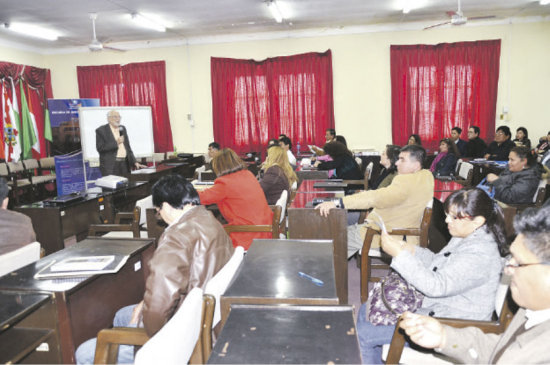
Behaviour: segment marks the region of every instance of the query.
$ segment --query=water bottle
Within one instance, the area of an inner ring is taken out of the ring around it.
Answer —
[[[297,156],[300,156],[300,143],[298,140],[297,145]]]

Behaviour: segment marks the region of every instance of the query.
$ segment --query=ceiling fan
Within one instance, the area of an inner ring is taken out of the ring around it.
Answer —
[[[107,46],[105,45],[97,39],[96,35],[96,31],[95,22],[97,18],[97,13],[90,13],[90,18],[92,21],[93,38],[91,42],[88,45],[89,50],[93,52],[102,51],[100,50],[106,49],[121,52],[125,52],[124,50],[112,47]]]
[[[458,2],[458,7],[457,11],[448,11],[447,14],[450,18],[448,21],[432,25],[424,28],[424,30],[430,29],[436,27],[449,24],[454,25],[461,25],[465,24],[470,20],[477,20],[495,18],[495,15],[480,16],[467,18],[463,13],[461,9],[461,0],[457,0]]]

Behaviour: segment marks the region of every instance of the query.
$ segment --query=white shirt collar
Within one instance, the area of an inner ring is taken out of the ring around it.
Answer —
[[[527,309],[526,310],[525,315],[527,319],[526,324],[525,322],[525,327],[527,330],[539,324],[548,320],[550,320],[550,308],[547,309],[535,311]]]

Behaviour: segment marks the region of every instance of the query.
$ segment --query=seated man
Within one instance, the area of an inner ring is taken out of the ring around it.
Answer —
[[[279,145],[286,151],[290,165],[292,165],[295,169],[297,162],[296,158],[293,154],[291,150],[292,146],[291,139],[285,136],[279,139]]]
[[[425,150],[419,145],[409,145],[402,148],[396,163],[398,174],[388,187],[365,191],[344,197],[341,202],[342,207],[349,209],[365,209],[374,208],[373,212],[377,213],[383,220],[388,230],[395,228],[419,227],[426,204],[433,198],[434,190],[434,178],[429,170],[423,170],[422,167],[426,154]],[[362,247],[367,228],[371,223],[360,225],[356,224],[348,227],[348,257],[352,256]],[[330,209],[337,207],[337,203],[333,201],[323,203],[317,206],[322,216],[327,216]],[[379,235],[375,241],[373,241],[372,248],[379,247]],[[414,243],[412,238],[408,238],[409,242]],[[372,228],[379,228],[374,224]]]
[[[33,227],[31,219],[27,216],[21,213],[9,210],[8,209],[9,197],[8,199],[9,188],[7,182],[4,178],[0,178],[0,255],[13,251],[37,240]]]
[[[326,129],[325,140],[325,144],[330,143],[334,141],[336,141],[336,136],[335,129],[331,128],[327,128],[329,129]],[[320,156],[325,155],[325,151],[323,149],[316,146],[312,146],[313,152],[318,156]]]
[[[550,205],[540,209],[530,208],[515,219],[514,228],[518,234],[510,249],[512,258],[506,266],[505,273],[512,276],[511,291],[514,301],[521,307],[503,334],[485,334],[479,328],[469,327],[460,329],[443,325],[435,318],[405,312],[400,325],[415,343],[426,348],[431,348],[463,363],[481,363],[485,364],[502,363],[526,364],[531,363],[550,363],[550,353],[547,349],[547,345],[550,341]]]
[[[476,158],[484,158],[484,151],[486,150],[487,146],[484,140],[479,137],[480,132],[480,128],[476,126],[470,126],[468,130],[468,141],[465,148],[465,154],[461,157]]]
[[[211,170],[211,166],[210,163],[214,156],[219,152],[221,148],[218,142],[211,142],[208,146],[208,153],[205,160],[205,164],[204,166],[205,170]]]
[[[454,142],[455,143],[460,154],[459,158],[460,157],[465,156],[466,150],[466,146],[467,142],[461,139],[460,137],[462,130],[460,127],[454,127],[452,128],[451,133],[450,140]]]
[[[501,161],[507,161],[509,156],[510,150],[515,147],[515,143],[511,141],[511,132],[508,126],[501,126],[497,128],[495,135],[495,140],[491,142],[485,152],[484,158],[488,160]]]
[[[175,312],[186,296],[195,287],[204,288],[206,284],[229,260],[233,252],[232,242],[222,226],[204,206],[200,205],[199,197],[192,185],[179,175],[169,175],[158,181],[152,188],[153,203],[162,218],[169,225],[159,240],[158,246],[149,264],[150,272],[146,282],[144,298],[141,303],[123,308],[116,313],[113,323],[115,327],[130,327],[143,326],[150,337],[162,328]],[[93,363],[95,351],[96,339],[92,339],[83,343],[76,351],[77,364]],[[126,345],[119,348],[118,363],[126,363],[133,362],[135,348]]]

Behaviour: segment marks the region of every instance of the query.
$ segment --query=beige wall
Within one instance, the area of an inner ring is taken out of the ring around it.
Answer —
[[[54,94],[55,98],[71,98],[79,96],[75,66],[165,60],[167,65],[167,85],[169,107],[175,145],[179,151],[203,152],[213,138],[210,85],[210,57],[252,58],[258,60],[270,57],[331,49],[333,56],[334,94],[336,127],[338,133],[346,137],[351,148],[382,147],[391,141],[391,102],[389,48],[390,44],[428,44],[489,39],[502,39],[497,118],[504,108],[509,108],[508,121],[497,120],[497,125],[505,124],[514,130],[521,125],[527,127],[533,140],[545,134],[550,127],[549,118],[545,113],[548,102],[547,86],[550,82],[550,22],[476,27],[456,27],[426,31],[377,32],[351,35],[315,37],[196,45],[165,48],[157,48],[119,53],[109,52],[38,56],[28,55],[30,61],[25,61],[25,56],[14,51],[11,57],[21,63],[42,62],[42,66],[51,68]],[[192,113],[195,125],[191,128],[186,115]]]
[[[39,67],[43,67],[44,57],[37,53],[29,51],[24,51],[12,48],[6,46],[0,45],[0,62],[9,62]]]

